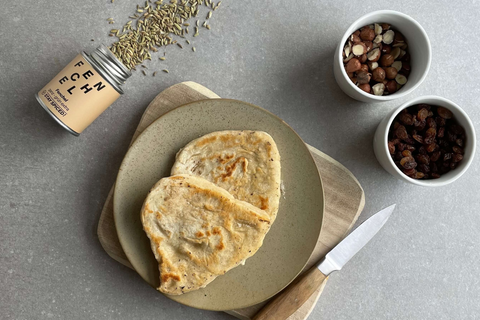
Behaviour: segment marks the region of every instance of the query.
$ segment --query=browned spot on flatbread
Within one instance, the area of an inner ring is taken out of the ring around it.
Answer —
[[[207,236],[211,236],[210,230],[209,232],[207,229],[206,234]]]
[[[203,146],[212,142],[216,140],[217,138],[216,136],[212,136],[201,140],[196,143],[196,146],[199,147]]]
[[[220,243],[215,247],[219,250],[223,250],[225,247],[222,241],[220,241]]]
[[[161,275],[162,281],[163,282],[165,283],[166,282],[171,278],[172,279],[175,281],[180,281],[180,277],[178,275],[171,273],[165,273]]]
[[[268,197],[265,197],[265,198],[261,196],[259,196],[260,202],[261,202],[260,209],[265,210],[269,209],[268,208]]]
[[[199,230],[196,234],[197,237],[199,238],[204,236],[204,233],[200,231]]]
[[[221,229],[218,227],[214,227],[212,231],[214,235],[220,235],[221,233]]]
[[[244,157],[240,157],[237,159],[231,164],[225,167],[225,173],[221,174],[222,180],[224,180],[224,182],[227,178],[232,176],[237,166],[241,161],[242,163],[242,169],[245,173],[246,172],[247,164],[247,159]]]

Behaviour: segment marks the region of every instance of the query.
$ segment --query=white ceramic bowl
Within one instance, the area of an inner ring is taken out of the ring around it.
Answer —
[[[431,61],[431,48],[429,39],[425,31],[417,21],[405,14],[396,11],[386,10],[382,10],[373,12],[363,16],[357,20],[349,27],[340,41],[336,49],[334,59],[334,75],[337,82],[341,89],[349,96],[357,100],[365,102],[378,102],[391,100],[400,98],[410,93],[422,83],[426,76],[430,67]],[[393,28],[400,31],[405,37],[411,58],[411,72],[405,85],[396,93],[384,96],[378,96],[365,92],[360,89],[349,79],[344,67],[342,53],[342,51],[349,36],[354,32],[364,26],[378,22],[391,24]]]
[[[402,105],[398,108],[394,110],[381,121],[375,133],[373,146],[376,157],[385,170],[395,177],[407,182],[418,185],[434,187],[448,184],[454,181],[464,174],[472,162],[474,157],[476,145],[476,138],[473,124],[466,113],[456,104],[444,98],[437,96],[423,96],[412,100]],[[390,155],[388,148],[388,135],[389,129],[394,119],[403,109],[420,103],[424,103],[436,106],[441,106],[446,108],[452,112],[456,120],[465,130],[466,139],[464,149],[465,153],[464,158],[456,168],[443,175],[437,179],[421,180],[413,179],[404,174],[395,164]]]

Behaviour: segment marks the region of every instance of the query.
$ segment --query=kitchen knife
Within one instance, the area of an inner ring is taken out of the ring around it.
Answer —
[[[306,300],[310,297],[332,272],[338,271],[358,252],[365,246],[384,225],[392,213],[395,207],[395,204],[378,212],[364,222],[337,245],[316,265],[300,276],[272,300],[255,315],[253,320],[282,320],[286,319],[302,306]]]

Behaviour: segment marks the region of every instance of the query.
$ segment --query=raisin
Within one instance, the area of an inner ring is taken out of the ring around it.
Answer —
[[[402,153],[403,157],[410,157],[412,156],[411,151],[407,150],[404,150]]]
[[[406,139],[408,138],[408,134],[405,127],[406,126],[400,125],[395,129],[395,133],[398,138],[402,139]]]
[[[436,162],[440,157],[441,156],[441,152],[439,151],[435,151],[437,152],[432,152],[434,153],[430,156],[430,160],[433,162]]]
[[[428,114],[428,110],[425,108],[423,108],[419,110],[417,114],[417,119],[421,121],[423,121],[427,118]]]
[[[426,109],[428,110],[426,111],[430,111],[431,110],[431,106],[427,104],[421,104],[417,105],[417,110]]]
[[[444,118],[440,117],[436,117],[435,120],[438,126],[445,126],[446,124],[446,120]]]
[[[405,146],[407,146],[403,143],[399,143],[397,146],[397,150],[401,151],[405,150]]]
[[[428,153],[432,153],[434,150],[435,152],[435,150],[437,146],[435,143],[431,143],[433,144],[429,144],[426,146],[426,150]]]
[[[460,139],[456,139],[455,142],[458,146],[463,147],[464,143],[464,140]]]
[[[440,127],[438,130],[437,136],[440,138],[444,137],[445,129],[445,127]]]
[[[402,171],[408,176],[413,176],[416,172],[417,171],[413,168],[411,169],[403,169]]]
[[[400,160],[401,167],[402,166],[406,169],[414,169],[417,165],[413,157],[409,156],[405,157]]]
[[[454,153],[463,154],[464,152],[462,148],[455,146],[453,146],[452,149]]]
[[[437,107],[437,112],[439,116],[445,119],[451,119],[453,116],[452,112],[449,110],[445,108],[441,107]]]
[[[462,159],[463,161],[463,155],[459,153],[455,153],[452,158],[452,162],[455,163],[457,163],[461,161]]]
[[[443,159],[443,161],[447,161],[451,159],[453,154],[451,153],[445,153]]]
[[[389,141],[388,144],[389,153],[392,154],[396,153],[395,152],[395,146],[392,141]]]
[[[430,167],[428,165],[424,164],[420,164],[417,166],[417,170],[423,173],[429,173],[430,171]]]
[[[413,177],[415,179],[420,179],[424,178],[425,174],[421,172],[419,172],[417,171]]]
[[[436,134],[436,129],[434,128],[429,128],[426,132],[424,138],[424,143],[427,144],[432,144],[434,142]]]
[[[418,153],[421,154],[427,154],[426,150],[424,146],[422,146],[418,149]]]
[[[432,118],[427,118],[426,123],[427,121],[427,126],[430,128],[436,128],[436,123],[434,119]]]
[[[418,160],[416,161],[423,164],[427,164],[428,165],[430,161],[430,157],[427,155],[418,155],[416,159]]]
[[[412,152],[416,150],[416,148],[414,146],[410,144],[406,144],[405,149],[410,151]]]
[[[395,160],[399,161],[400,160],[403,158],[402,153],[403,152],[399,151],[395,153]]]
[[[424,120],[422,121],[416,120],[414,123],[415,128],[419,131],[421,131],[425,128],[426,124],[426,121]]]
[[[430,167],[431,171],[434,172],[438,172],[438,167],[436,163],[432,163]]]
[[[415,140],[410,136],[409,136],[405,139],[402,140],[407,144],[408,144],[412,145],[415,144]]]
[[[401,113],[399,116],[399,121],[405,125],[412,126],[414,122],[413,116],[411,114],[407,113]]]
[[[396,121],[393,123],[393,128],[396,130],[400,125],[400,123]]]
[[[429,111],[428,113],[428,117],[433,117],[434,114],[433,111]]]
[[[396,139],[391,140],[391,142],[394,144],[392,145],[396,145],[401,142],[401,140],[396,138]]]
[[[418,142],[422,144],[423,144],[423,137],[417,134],[413,134],[415,135],[412,135],[413,139],[414,139]]]
[[[433,179],[437,179],[440,178],[440,175],[437,173],[433,173],[429,176]]]

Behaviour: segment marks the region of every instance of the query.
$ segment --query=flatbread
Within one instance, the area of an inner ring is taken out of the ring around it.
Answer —
[[[250,257],[261,247],[264,238],[270,227],[270,219],[267,213],[248,203],[236,199],[224,189],[200,177],[185,175],[178,175],[161,179],[150,191],[141,210],[141,220],[145,231],[150,240],[153,253],[159,263],[161,285],[158,290],[167,294],[178,295],[204,287],[218,276],[237,266]]]
[[[236,198],[247,202],[267,212],[270,216],[271,223],[275,220],[279,206],[281,177],[280,156],[275,142],[269,134],[261,131],[220,131],[208,134],[192,141],[177,153],[176,160],[171,171],[171,175],[182,174],[187,174],[199,176],[212,182],[226,190]]]

